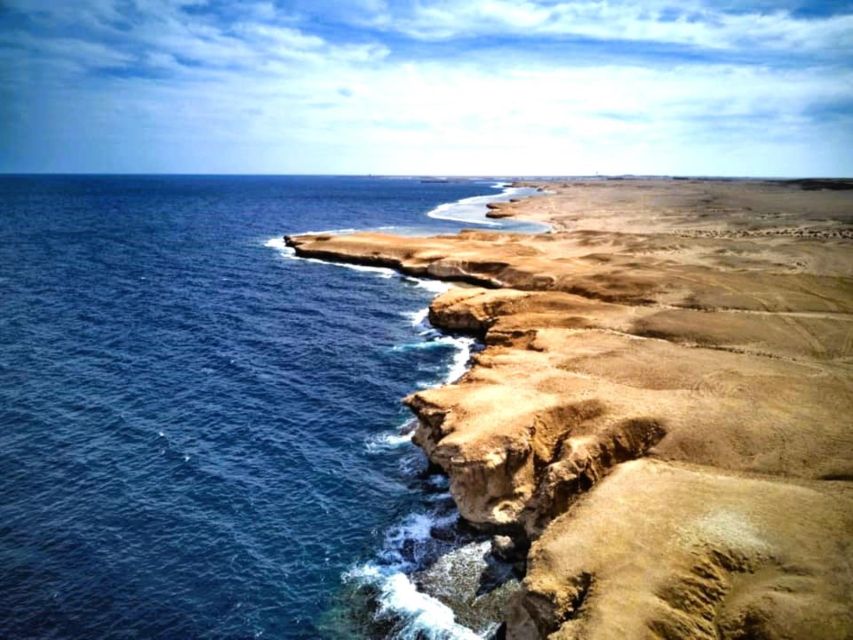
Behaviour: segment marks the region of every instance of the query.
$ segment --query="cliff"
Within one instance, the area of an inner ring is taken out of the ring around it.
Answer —
[[[851,553],[853,453],[851,353],[853,349],[853,196],[850,191],[804,191],[798,183],[627,181],[546,184],[547,195],[494,208],[495,215],[521,215],[550,222],[557,231],[538,235],[474,232],[426,238],[364,233],[343,236],[311,235],[286,238],[298,255],[392,267],[408,274],[468,282],[475,286],[450,290],[431,303],[430,322],[441,328],[478,334],[487,347],[474,357],[470,371],[455,384],[414,393],[405,400],[420,420],[414,439],[446,473],[461,514],[478,527],[508,533],[523,545],[532,542],[524,585],[506,614],[509,638],[846,638],[853,634]]]

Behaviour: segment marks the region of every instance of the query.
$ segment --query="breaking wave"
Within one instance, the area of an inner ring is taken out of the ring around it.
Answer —
[[[355,567],[343,575],[344,581],[375,592],[375,620],[392,625],[387,637],[396,640],[480,640],[482,636],[457,622],[453,610],[436,598],[419,590],[412,578],[412,573],[426,565],[450,545],[433,536],[435,530],[448,530],[458,522],[458,514],[453,510],[443,514],[439,509],[431,512],[410,514],[386,533],[383,546],[375,559]]]

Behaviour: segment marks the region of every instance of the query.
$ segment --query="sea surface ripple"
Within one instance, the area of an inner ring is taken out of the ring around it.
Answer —
[[[407,393],[458,374],[460,349],[470,346],[429,329],[423,312],[436,288],[413,279],[291,259],[277,241],[282,234],[312,230],[386,228],[406,233],[453,231],[460,224],[424,215],[441,204],[496,192],[488,182],[427,183],[401,179],[293,177],[19,177],[0,179],[0,638],[299,638],[340,637],[342,578],[377,555],[392,528],[435,501],[424,488],[423,460],[405,436],[408,414],[398,400]]]

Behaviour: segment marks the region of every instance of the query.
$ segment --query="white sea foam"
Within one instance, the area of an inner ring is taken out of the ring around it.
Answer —
[[[392,347],[392,351],[401,352],[426,350],[443,347],[451,345],[453,339],[447,336],[441,336],[434,339],[395,345]]]
[[[410,418],[392,432],[381,433],[372,435],[366,440],[365,447],[369,453],[377,453],[396,449],[404,445],[411,443],[416,425],[416,419]]]
[[[461,378],[465,373],[471,356],[472,350],[475,340],[469,337],[455,337],[450,339],[457,350],[456,350],[444,382],[449,384]]]
[[[493,202],[496,196],[489,195],[487,196],[478,196],[462,199],[456,202],[442,204],[427,213],[428,216],[437,219],[494,227],[499,227],[501,224],[485,217],[486,204]]]
[[[401,523],[390,530],[386,536],[386,545],[394,549],[401,549],[407,541],[424,541],[430,538],[431,530],[437,526],[448,526],[454,523],[458,517],[455,513],[441,517],[434,514],[420,513],[414,513],[405,517]]]
[[[363,584],[372,584],[378,588],[379,594],[377,601],[378,609],[375,615],[377,619],[393,618],[403,620],[402,628],[396,629],[390,637],[397,640],[481,640],[480,636],[456,622],[453,611],[437,599],[418,591],[416,586],[406,574],[401,571],[387,571],[376,565],[369,564],[347,573],[346,579],[353,580]]]
[[[450,492],[446,492],[429,494],[423,498],[428,502],[434,503],[437,502],[448,501],[452,500],[452,496]]]
[[[392,278],[398,275],[397,272],[392,269],[384,267],[379,267],[353,264],[343,263],[332,263],[324,262],[327,264],[331,264],[357,271],[368,273],[372,273],[386,279]]]
[[[446,475],[435,474],[428,477],[427,482],[430,486],[441,489],[449,487],[449,479]]]
[[[455,381],[465,373],[475,339],[465,336],[458,336],[440,335],[433,339],[392,346],[393,351],[404,351],[431,349],[439,347],[453,347],[455,351],[446,375],[442,383],[446,384]]]
[[[411,561],[404,558],[403,550],[425,544],[430,540],[432,528],[452,526],[458,518],[458,513],[452,512],[442,517],[434,513],[416,513],[410,515],[388,532],[383,549],[379,556],[379,561],[366,563],[350,570],[342,576],[345,581],[372,586],[378,590],[376,620],[391,619],[400,621],[391,637],[397,640],[480,640],[481,636],[456,622],[453,610],[432,596],[419,591],[407,573],[414,568]]]
[[[455,382],[466,373],[471,356],[473,347],[476,339],[465,336],[458,336],[440,335],[434,339],[393,346],[392,351],[403,352],[413,350],[429,349],[449,346],[453,347],[455,351],[447,369],[446,375],[440,384],[449,384]]]
[[[393,269],[388,268],[326,261],[313,258],[306,258],[297,256],[293,248],[287,246],[282,237],[275,237],[268,240],[264,243],[265,247],[276,249],[284,257],[290,259],[302,260],[308,262],[330,265],[367,273],[372,273],[380,277],[388,279],[392,278],[398,275]]]
[[[442,204],[427,213],[431,218],[495,227],[499,227],[503,224],[486,217],[487,209],[486,205],[495,202],[505,202],[521,194],[530,193],[531,189],[520,187],[509,187],[508,183],[497,182],[490,186],[495,189],[501,189],[501,193],[477,196],[461,199],[455,202]]]
[[[408,319],[412,327],[421,327],[426,326],[429,310],[428,306],[415,311],[402,312],[402,316]]]
[[[419,591],[409,577],[403,573],[395,573],[385,579],[381,585],[381,594],[379,598],[379,618],[391,615],[405,618],[407,624],[395,636],[401,640],[419,640],[423,638],[440,640],[481,640],[479,636],[471,630],[457,623],[453,611],[447,606],[436,599]]]
[[[415,545],[414,560],[416,564],[422,559],[417,550],[418,545],[423,545],[432,539],[431,533],[433,529],[440,529],[450,527],[457,523],[459,516],[455,510],[442,515],[435,513],[413,513],[408,515],[397,525],[393,527],[386,533],[384,546],[380,556],[385,562],[386,574],[411,568],[412,561],[404,558],[403,549],[411,550],[411,545]]]
[[[403,434],[382,434],[368,439],[365,446],[368,452],[375,453],[380,451],[394,449],[412,441],[413,432]]]
[[[404,280],[412,283],[419,287],[436,294],[444,293],[450,289],[451,285],[448,283],[443,281],[431,279],[416,278],[409,276],[405,276]]]
[[[399,459],[397,465],[400,475],[405,478],[413,479],[420,478],[427,469],[429,463],[423,451],[414,447],[410,447],[403,450],[407,453]]]
[[[272,248],[277,250],[288,255],[295,255],[294,250],[286,245],[283,236],[277,236],[267,240],[264,244],[265,247]]]

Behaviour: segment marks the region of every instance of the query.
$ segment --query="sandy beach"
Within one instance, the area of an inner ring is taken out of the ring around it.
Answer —
[[[533,235],[467,231],[452,236],[404,237],[373,233],[287,237],[299,256],[392,267],[408,274],[469,283],[435,298],[429,316],[435,327],[477,335],[486,345],[463,378],[451,385],[414,393],[404,400],[420,420],[414,440],[449,476],[451,491],[463,517],[476,526],[511,538],[511,552],[528,557],[524,584],[505,613],[507,638],[848,638],[853,631],[851,553],[853,522],[853,429],[853,194],[848,183],[625,179],[524,183],[544,190],[536,197],[490,206],[488,215],[548,222],[553,232]]]

